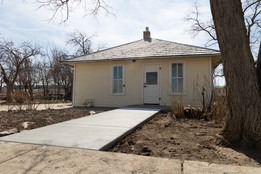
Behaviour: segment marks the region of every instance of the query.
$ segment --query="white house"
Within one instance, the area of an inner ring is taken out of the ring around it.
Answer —
[[[189,45],[157,39],[150,37],[150,32],[147,27],[143,34],[143,39],[121,45],[92,53],[88,55],[67,60],[62,62],[74,67],[73,102],[73,106],[82,106],[91,101],[92,105],[99,106],[118,107],[130,105],[156,104],[170,106],[172,98],[180,98],[185,105],[202,106],[202,97],[201,92],[203,88],[207,91],[205,97],[209,99],[213,81],[212,77],[214,68],[220,63],[221,57],[220,51]]]

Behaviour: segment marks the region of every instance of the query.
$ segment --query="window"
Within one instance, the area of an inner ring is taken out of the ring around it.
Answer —
[[[149,85],[157,85],[157,72],[146,72],[146,84]]]
[[[123,82],[124,84],[123,79],[123,66],[113,66],[113,71],[112,86],[112,93],[115,94],[123,94],[123,87],[124,86]]]
[[[174,94],[183,94],[184,92],[184,75],[183,70],[184,66],[183,63],[172,63],[171,66],[171,88],[172,86],[171,92]]]

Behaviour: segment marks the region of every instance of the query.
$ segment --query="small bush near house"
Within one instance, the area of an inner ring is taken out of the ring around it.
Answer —
[[[187,106],[186,107],[183,103],[182,96],[171,96],[171,103],[172,101],[171,109],[173,116],[174,117],[179,118],[186,117],[184,118],[195,119],[203,119],[207,121],[212,120],[220,122],[224,121],[226,113],[226,97],[222,96],[218,96],[217,94],[213,93],[212,100],[209,105],[205,106],[205,108],[199,108],[201,107],[196,108],[189,105]]]
[[[191,105],[185,106],[183,103],[182,96],[171,96],[171,100],[172,106],[171,104],[171,109],[173,116],[173,117],[178,118],[183,118],[183,117],[191,119],[201,119],[203,116],[206,119],[207,114],[204,112],[202,108],[197,108],[190,106]]]

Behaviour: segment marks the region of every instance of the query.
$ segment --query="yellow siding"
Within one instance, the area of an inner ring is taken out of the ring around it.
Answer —
[[[143,104],[143,64],[158,63],[161,65],[161,75],[160,79],[161,85],[161,105],[171,105],[171,96],[169,92],[170,88],[170,64],[173,62],[183,62],[185,66],[186,94],[181,97],[184,105],[200,106],[202,105],[200,100],[202,87],[204,85],[209,87],[205,87],[210,93],[209,85],[212,83],[210,79],[211,75],[210,76],[211,63],[210,58],[204,57],[202,58],[186,58],[162,59],[136,60],[136,62],[132,62],[131,60],[121,61],[96,62],[88,63],[79,63],[75,64],[74,99],[74,106],[83,106],[84,102],[89,99],[94,99],[95,103],[95,106],[107,106],[118,107],[137,104]],[[125,95],[111,95],[112,71],[112,65],[123,65],[125,70],[124,74],[125,78]]]

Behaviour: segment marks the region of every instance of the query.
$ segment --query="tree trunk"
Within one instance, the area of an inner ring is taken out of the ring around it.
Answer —
[[[6,94],[6,101],[7,103],[11,103],[12,101],[12,94],[11,96],[12,91],[12,87],[10,83],[6,83],[6,91],[7,89]]]
[[[46,100],[50,100],[49,95],[49,84],[50,83],[46,82],[46,96],[45,100],[48,99]]]
[[[241,1],[237,0],[230,1],[226,0],[210,0],[212,14],[222,58],[227,87],[227,104],[228,109],[227,118],[224,129],[220,134],[222,139],[221,143],[227,142],[233,144],[241,144],[250,147],[254,147],[261,139],[261,100],[257,74],[252,54],[250,48],[243,16]]]
[[[0,81],[0,95],[2,93],[2,89],[3,83],[4,82]]]
[[[30,84],[28,89],[30,100],[33,101],[34,100],[33,91],[33,85]]]
[[[259,85],[260,91],[261,89],[261,43],[260,41],[259,51],[256,65],[257,69],[257,73]],[[260,93],[261,95],[261,90]]]
[[[45,101],[46,97],[46,89],[45,85],[44,80],[42,80],[42,84],[43,92],[43,98]]]

